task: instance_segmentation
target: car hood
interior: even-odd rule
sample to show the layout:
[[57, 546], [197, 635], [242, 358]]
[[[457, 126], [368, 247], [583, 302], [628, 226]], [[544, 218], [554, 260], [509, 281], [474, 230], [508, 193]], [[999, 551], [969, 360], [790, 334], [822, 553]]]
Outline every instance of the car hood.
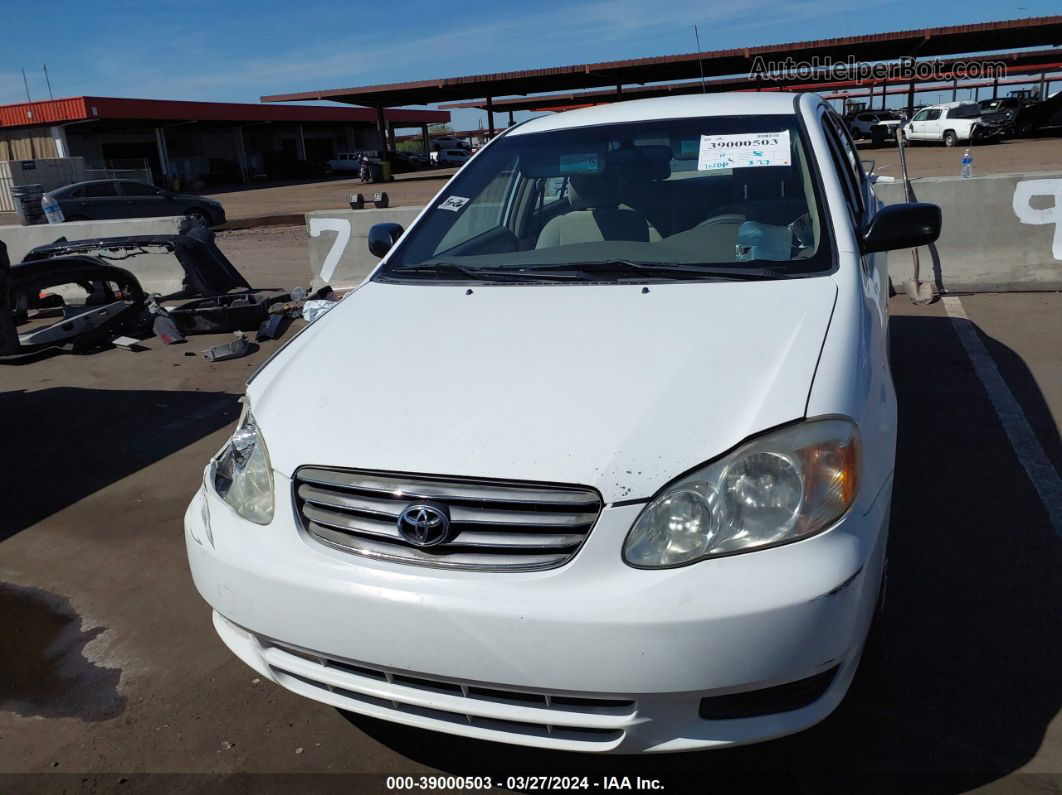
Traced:
[[248, 391], [275, 469], [288, 477], [301, 465], [311, 465], [589, 485], [598, 489], [607, 502], [647, 498], [675, 476], [728, 450], [753, 433], [802, 417], [836, 297], [836, 284], [828, 277], [758, 282], [707, 282], [642, 285], [392, 285], [370, 282], [348, 296], [254, 379]]

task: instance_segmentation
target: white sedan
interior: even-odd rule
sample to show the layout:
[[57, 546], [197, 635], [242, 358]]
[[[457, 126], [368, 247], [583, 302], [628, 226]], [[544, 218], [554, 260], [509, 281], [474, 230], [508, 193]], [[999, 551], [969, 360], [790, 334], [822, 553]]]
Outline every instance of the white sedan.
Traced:
[[211, 462], [184, 518], [191, 571], [223, 641], [261, 676], [308, 698], [352, 712], [468, 737], [555, 749], [622, 753], [681, 751], [756, 742], [804, 729], [825, 718], [842, 700], [856, 671], [884, 578], [896, 434], [896, 400], [888, 361], [885, 250], [927, 244], [939, 234], [940, 209], [923, 203], [879, 208], [843, 121], [815, 95], [737, 93], [622, 102], [537, 118], [499, 135], [447, 184], [406, 232], [393, 223], [372, 228], [368, 245], [383, 261], [366, 281], [273, 357], [248, 384], [245, 411], [232, 438]]

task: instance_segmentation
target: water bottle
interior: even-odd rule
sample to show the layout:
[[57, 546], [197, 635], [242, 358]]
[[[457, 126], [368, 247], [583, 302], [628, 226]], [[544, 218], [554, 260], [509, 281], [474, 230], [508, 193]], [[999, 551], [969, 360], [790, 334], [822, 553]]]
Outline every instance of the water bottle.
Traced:
[[51, 195], [46, 193], [43, 197], [41, 203], [43, 211], [49, 224], [56, 224], [65, 222], [65, 218], [58, 202]]
[[961, 178], [971, 178], [973, 175], [972, 170], [973, 162], [973, 158], [969, 149], [967, 147], [962, 158], [961, 170], [960, 174]]

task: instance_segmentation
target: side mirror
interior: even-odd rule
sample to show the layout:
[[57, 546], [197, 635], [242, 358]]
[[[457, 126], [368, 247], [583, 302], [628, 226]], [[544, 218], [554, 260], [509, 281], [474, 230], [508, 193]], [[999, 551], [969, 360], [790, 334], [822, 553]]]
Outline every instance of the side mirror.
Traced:
[[401, 225], [394, 223], [380, 223], [372, 226], [368, 232], [367, 243], [369, 251], [375, 256], [381, 258], [387, 254], [404, 231]]
[[886, 205], [876, 213], [862, 237], [862, 253], [871, 253], [923, 246], [933, 242], [939, 237], [942, 221], [941, 209], [932, 203], [912, 203]]

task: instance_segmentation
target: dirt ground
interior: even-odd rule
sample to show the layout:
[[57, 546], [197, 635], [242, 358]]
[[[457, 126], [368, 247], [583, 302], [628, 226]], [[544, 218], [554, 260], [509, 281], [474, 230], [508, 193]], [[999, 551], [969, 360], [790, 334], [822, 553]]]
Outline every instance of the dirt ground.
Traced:
[[[1055, 170], [1062, 169], [1062, 137], [1022, 140], [1008, 140], [971, 148], [975, 176], [993, 174]], [[906, 149], [909, 177], [959, 176], [964, 147], [947, 148], [941, 145], [917, 142]], [[859, 144], [862, 157], [876, 161], [875, 173], [899, 177], [901, 173], [896, 145], [875, 148], [865, 141]]]
[[374, 184], [363, 184], [357, 178], [319, 180], [250, 187], [239, 186], [222, 191], [205, 194], [223, 203], [229, 222], [258, 217], [300, 215], [314, 210], [347, 208], [350, 194], [361, 193], [369, 200], [376, 191], [386, 191], [390, 206], [421, 206], [437, 193], [456, 169], [448, 168], [398, 175], [393, 182]]
[[308, 244], [308, 236], [304, 225], [266, 226], [248, 229], [223, 230], [216, 233], [216, 241], [219, 247], [255, 289], [290, 289], [297, 286], [309, 286], [311, 278]]

